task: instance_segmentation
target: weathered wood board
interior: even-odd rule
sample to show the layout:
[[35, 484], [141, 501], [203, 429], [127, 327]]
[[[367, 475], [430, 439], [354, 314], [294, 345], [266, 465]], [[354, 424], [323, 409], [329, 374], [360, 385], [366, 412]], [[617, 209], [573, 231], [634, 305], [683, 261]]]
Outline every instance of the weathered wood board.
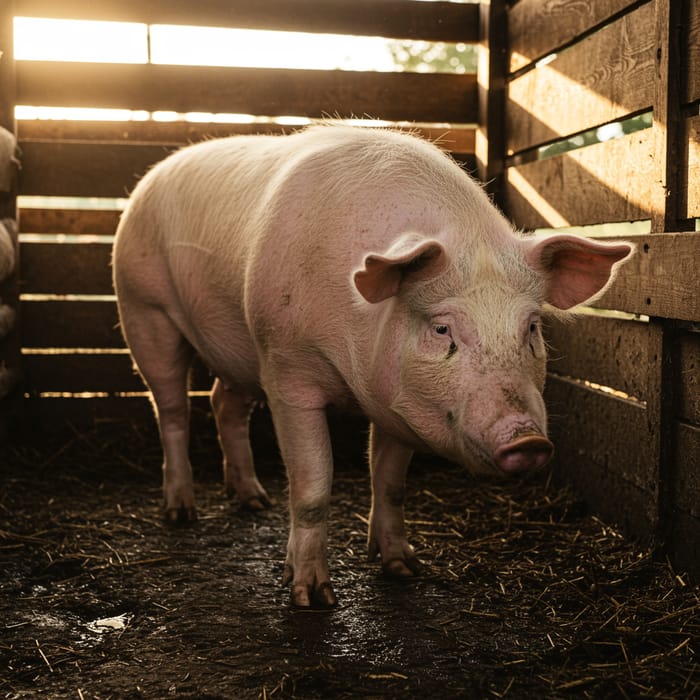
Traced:
[[110, 108], [155, 111], [237, 113], [265, 116], [342, 117], [367, 117], [396, 121], [475, 123], [477, 119], [477, 84], [474, 74], [432, 74], [420, 73], [335, 71], [134, 64], [57, 63], [37, 61], [24, 61], [17, 64], [17, 99], [19, 104], [64, 107]]
[[507, 153], [511, 154], [613, 121], [650, 109], [654, 98], [655, 43], [653, 34], [644, 30], [654, 21], [654, 6], [650, 3], [610, 24], [600, 31], [584, 39], [544, 65], [538, 66], [509, 82], [506, 115]]
[[518, 226], [528, 229], [571, 226], [638, 220], [650, 217], [650, 200], [653, 183], [653, 134], [650, 128], [612, 140], [578, 149], [566, 154], [507, 168], [504, 197], [506, 211]]
[[581, 3], [573, 0], [521, 0], [514, 4], [509, 13], [510, 72], [515, 72], [568, 44], [628, 7], [635, 4], [636, 0], [608, 0], [604, 2]]
[[199, 0], [195, 3], [178, 0], [102, 0], [90, 3], [79, 0], [17, 0], [19, 16], [28, 16], [147, 23], [152, 24], [174, 24], [305, 32], [331, 33], [454, 42], [478, 42], [478, 6], [443, 2], [420, 3], [401, 0], [382, 0], [380, 4], [373, 0], [294, 0], [293, 12], [290, 7], [290, 0], [267, 0], [261, 3], [224, 0]]

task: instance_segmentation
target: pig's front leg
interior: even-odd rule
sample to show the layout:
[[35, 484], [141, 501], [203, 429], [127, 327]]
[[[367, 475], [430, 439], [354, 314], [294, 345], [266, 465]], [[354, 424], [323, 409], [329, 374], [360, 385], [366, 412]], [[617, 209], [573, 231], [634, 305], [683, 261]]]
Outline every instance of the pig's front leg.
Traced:
[[409, 577], [419, 573], [420, 563], [406, 537], [404, 517], [405, 484], [407, 469], [413, 455], [413, 451], [380, 429], [373, 423], [370, 428], [370, 469], [372, 481], [372, 505], [369, 519], [368, 554], [371, 562], [380, 553], [384, 573], [400, 577]]
[[327, 524], [333, 472], [332, 454], [325, 409], [305, 409], [291, 406], [268, 396], [280, 448], [286, 466], [289, 483], [290, 511], [290, 531], [282, 585], [292, 584], [291, 601], [294, 606], [330, 608], [338, 601], [330, 583], [327, 559]]

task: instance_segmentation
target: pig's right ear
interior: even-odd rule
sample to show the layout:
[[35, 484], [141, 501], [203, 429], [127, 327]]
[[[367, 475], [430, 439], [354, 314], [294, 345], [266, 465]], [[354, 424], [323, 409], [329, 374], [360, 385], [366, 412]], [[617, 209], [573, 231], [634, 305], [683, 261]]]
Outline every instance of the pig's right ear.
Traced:
[[443, 271], [447, 265], [447, 258], [444, 248], [438, 241], [408, 234], [399, 239], [383, 254], [369, 253], [364, 260], [364, 267], [354, 272], [354, 283], [361, 295], [370, 303], [377, 303], [396, 295], [404, 284], [433, 277]]

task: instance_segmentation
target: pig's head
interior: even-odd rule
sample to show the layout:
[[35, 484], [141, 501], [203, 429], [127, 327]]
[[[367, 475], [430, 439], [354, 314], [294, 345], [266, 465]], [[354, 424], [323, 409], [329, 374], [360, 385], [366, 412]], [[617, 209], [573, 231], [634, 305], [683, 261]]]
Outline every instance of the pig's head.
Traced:
[[386, 252], [368, 254], [354, 276], [355, 287], [369, 304], [381, 304], [381, 332], [374, 350], [372, 385], [380, 395], [379, 403], [390, 407], [388, 414], [370, 417], [396, 435], [467, 466], [474, 473], [511, 473], [540, 468], [549, 461], [554, 449], [547, 437], [547, 417], [542, 395], [546, 372], [546, 350], [542, 335], [542, 316], [548, 305], [563, 311], [599, 295], [615, 273], [615, 265], [629, 255], [633, 247], [624, 243], [607, 245], [568, 235], [553, 235], [543, 239], [515, 237], [512, 233], [500, 239], [497, 246], [483, 242], [451, 258], [444, 242], [411, 234], [400, 237]]

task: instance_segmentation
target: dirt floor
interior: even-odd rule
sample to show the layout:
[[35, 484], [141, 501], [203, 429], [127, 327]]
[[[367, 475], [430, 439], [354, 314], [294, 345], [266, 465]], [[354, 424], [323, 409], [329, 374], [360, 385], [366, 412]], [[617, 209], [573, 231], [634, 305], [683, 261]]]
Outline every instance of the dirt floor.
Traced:
[[188, 529], [166, 529], [160, 520], [159, 448], [152, 428], [105, 423], [86, 432], [70, 428], [38, 444], [36, 438], [3, 450], [0, 498], [0, 698], [568, 698], [700, 698], [700, 590], [679, 573], [623, 539], [615, 529], [586, 514], [569, 492], [555, 489], [546, 475], [499, 483], [477, 482], [456, 468], [426, 457], [413, 466], [409, 478], [407, 515], [414, 545], [426, 566], [420, 578], [399, 582], [382, 575], [377, 563], [366, 563], [365, 546], [369, 491], [360, 430], [339, 445], [330, 531], [330, 565], [340, 605], [331, 612], [303, 612], [289, 608], [289, 591], [280, 585], [287, 532], [285, 476], [273, 449], [259, 444], [262, 480], [278, 504], [267, 513], [248, 513], [222, 495], [218, 449], [211, 429], [198, 430], [192, 450], [198, 484], [199, 523]]

